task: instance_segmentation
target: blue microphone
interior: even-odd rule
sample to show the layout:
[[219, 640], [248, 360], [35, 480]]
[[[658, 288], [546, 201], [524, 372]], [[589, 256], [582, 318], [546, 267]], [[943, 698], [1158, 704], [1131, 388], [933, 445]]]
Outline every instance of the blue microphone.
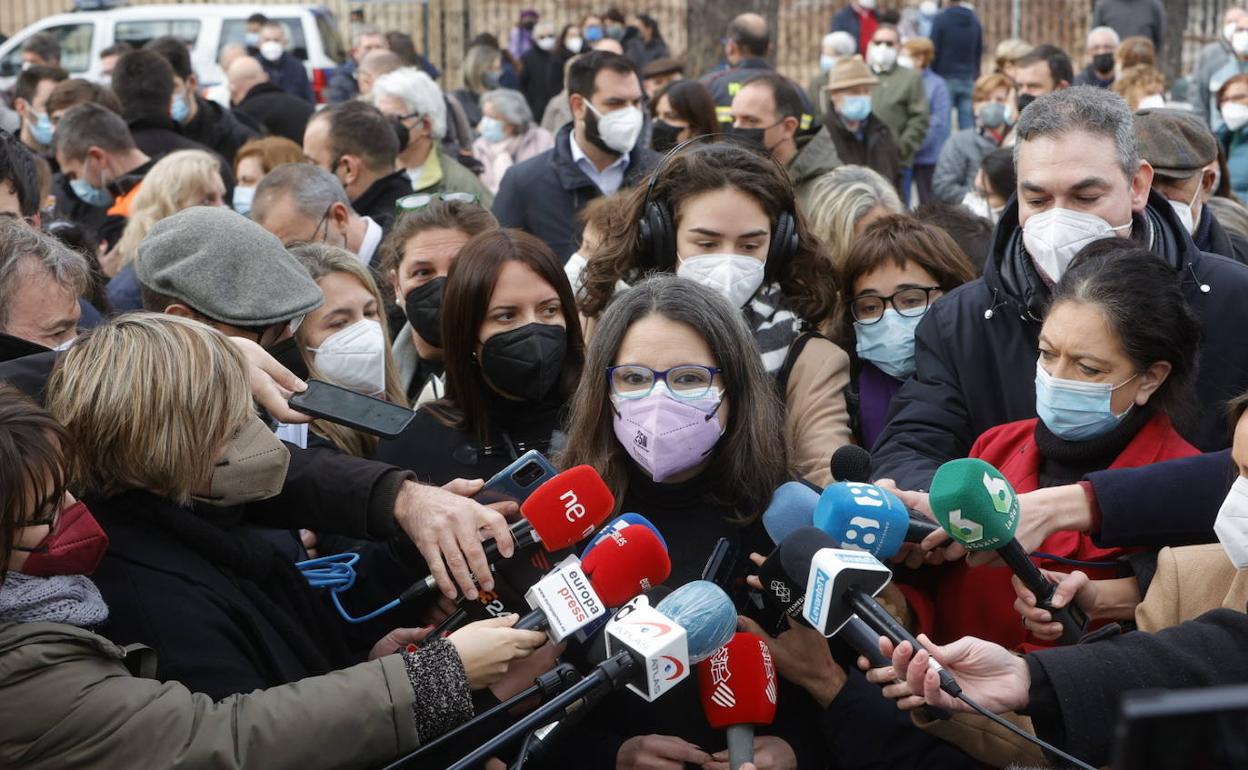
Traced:
[[896, 495], [876, 485], [851, 482], [844, 482], [828, 486], [820, 497], [812, 518], [813, 525], [830, 535], [845, 548], [867, 551], [882, 561], [897, 554], [904, 542], [918, 542], [940, 528], [938, 523], [912, 515]]
[[737, 627], [737, 613], [731, 600], [723, 590], [709, 581], [697, 580], [680, 587], [659, 602], [654, 609], [677, 622], [686, 629], [689, 660], [691, 665], [706, 659], [732, 639]]
[[802, 527], [811, 526], [813, 512], [820, 498], [819, 493], [806, 484], [798, 481], [791, 481], [783, 484], [775, 491], [767, 508], [762, 515], [763, 526], [774, 543], [780, 543], [792, 532]]
[[580, 555], [582, 561], [591, 549], [604, 539], [630, 525], [641, 525], [653, 531], [665, 548], [667, 544], [661, 533], [656, 526], [645, 517], [637, 513], [625, 513], [606, 523], [601, 530], [594, 535]]

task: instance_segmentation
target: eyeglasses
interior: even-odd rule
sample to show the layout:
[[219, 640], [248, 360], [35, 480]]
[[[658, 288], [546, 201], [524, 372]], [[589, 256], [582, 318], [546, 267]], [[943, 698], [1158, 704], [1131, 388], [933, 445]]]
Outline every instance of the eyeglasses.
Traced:
[[457, 202], [473, 205], [480, 204], [480, 197], [476, 194], [461, 192], [451, 192], [449, 193], [418, 193], [406, 195], [397, 199], [395, 205], [396, 214], [419, 210], [428, 206], [435, 200], [440, 200], [446, 202]]
[[619, 365], [606, 368], [612, 393], [621, 398], [628, 399], [643, 398], [651, 393], [657, 380], [663, 381], [674, 397], [692, 400], [702, 398], [710, 392], [715, 376], [723, 372], [721, 368], [698, 365], [682, 365], [659, 371], [638, 365]]
[[324, 243], [328, 234], [328, 218], [333, 205], [332, 202], [325, 210], [317, 225], [307, 243], [314, 243], [318, 241], [318, 236], [324, 228], [324, 233], [319, 239], [321, 243]]
[[851, 304], [851, 313], [855, 321], [861, 324], [868, 325], [878, 322], [883, 316], [885, 310], [889, 304], [903, 317], [918, 317], [926, 313], [930, 303], [932, 291], [940, 291], [940, 287], [915, 287], [903, 289], [888, 296], [880, 296], [872, 295], [855, 298]]
[[[51, 505], [52, 511], [24, 522], [19, 527], [24, 528], [42, 526], [47, 526], [54, 531], [59, 520], [62, 510], [62, 500], [58, 499]], [[44, 553], [48, 551], [48, 545], [42, 544], [32, 547], [13, 545], [12, 550], [30, 553]]]

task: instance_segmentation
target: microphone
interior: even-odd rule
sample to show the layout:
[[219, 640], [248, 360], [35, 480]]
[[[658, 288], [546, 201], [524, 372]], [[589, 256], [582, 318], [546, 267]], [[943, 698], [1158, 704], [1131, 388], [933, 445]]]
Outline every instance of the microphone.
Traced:
[[536, 709], [453, 765], [449, 770], [463, 770], [477, 765], [507, 744], [550, 720], [552, 716], [571, 704], [602, 688], [613, 690], [623, 685], [651, 703], [689, 676], [689, 665], [699, 663], [732, 639], [736, 624], [735, 608], [723, 590], [706, 581], [694, 581], [678, 589], [651, 608], [646, 600], [638, 597], [617, 611], [605, 629], [607, 658], [601, 662], [580, 682]]
[[915, 518], [896, 495], [876, 485], [851, 482], [844, 482], [828, 486], [820, 496], [812, 517], [813, 524], [834, 538], [844, 548], [865, 550], [880, 559], [890, 558], [898, 553], [904, 542], [920, 542], [931, 533], [940, 529], [939, 524], [924, 518]]
[[645, 517], [640, 514], [631, 512], [622, 514], [604, 525], [589, 541], [581, 555], [582, 559], [598, 542], [607, 537], [613, 532], [621, 530], [630, 525], [640, 525], [651, 529], [666, 548], [666, 542], [658, 528]]
[[762, 638], [749, 633], [737, 632], [729, 642], [696, 667], [702, 705], [710, 726], [715, 729], [726, 729], [730, 770], [738, 770], [743, 763], [753, 761], [754, 725], [770, 725], [775, 718], [778, 686], [769, 650]]
[[554, 642], [558, 643], [606, 614], [606, 607], [618, 607], [640, 593], [667, 579], [671, 570], [670, 558], [665, 546], [654, 532], [645, 526], [633, 525], [613, 532], [590, 549], [583, 561], [571, 555], [526, 592], [525, 598], [534, 611], [521, 618], [514, 628], [547, 631]]
[[830, 464], [831, 476], [838, 482], [848, 482], [869, 483], [871, 479], [872, 459], [870, 453], [862, 447], [852, 444], [845, 444], [835, 450], [831, 457]]
[[[599, 474], [588, 465], [580, 465], [562, 472], [542, 483], [520, 505], [521, 520], [511, 525], [510, 530], [517, 551], [540, 542], [547, 552], [554, 552], [567, 548], [586, 537], [604, 521], [615, 507], [614, 497]], [[436, 580], [431, 575], [407, 588], [398, 598], [399, 603], [431, 593], [436, 587]], [[485, 554], [491, 565], [499, 560], [498, 543], [492, 539], [484, 543]]]
[[819, 493], [804, 483], [796, 481], [789, 481], [779, 486], [773, 494], [768, 506], [762, 516], [762, 522], [765, 530], [774, 543], [779, 543], [794, 530], [811, 524], [812, 513], [820, 497]]
[[1053, 608], [1050, 603], [1056, 588], [1040, 571], [1014, 537], [1020, 513], [1020, 506], [1016, 493], [1006, 478], [989, 463], [973, 458], [962, 458], [946, 462], [938, 468], [932, 482], [929, 500], [933, 511], [943, 528], [969, 551], [995, 551], [1036, 597], [1038, 605], [1049, 611], [1054, 620], [1061, 623], [1063, 631], [1060, 641], [1064, 644], [1076, 644], [1086, 631], [1088, 620], [1085, 613], [1074, 604], [1058, 609]]

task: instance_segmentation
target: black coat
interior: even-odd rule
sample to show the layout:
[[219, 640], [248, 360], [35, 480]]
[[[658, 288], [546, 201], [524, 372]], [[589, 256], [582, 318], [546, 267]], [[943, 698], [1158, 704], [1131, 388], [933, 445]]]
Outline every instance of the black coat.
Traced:
[[261, 83], [251, 89], [233, 109], [250, 117], [270, 135], [283, 136], [302, 146], [303, 136], [307, 124], [316, 110], [312, 104], [304, 100], [286, 93], [272, 83]]
[[239, 148], [248, 141], [260, 137], [259, 132], [239, 121], [231, 111], [214, 102], [196, 96], [198, 110], [194, 119], [182, 126], [182, 133], [188, 138], [208, 147], [232, 164]]
[[370, 217], [388, 232], [395, 219], [395, 202], [400, 198], [413, 192], [411, 180], [405, 171], [399, 170], [378, 179], [356, 198], [351, 201], [352, 208], [360, 215]]
[[1030, 702], [1025, 712], [1030, 715], [1038, 736], [1098, 768], [1109, 763], [1121, 698], [1127, 691], [1149, 689], [1184, 689], [1248, 683], [1248, 666], [1242, 653], [1248, 634], [1248, 607], [1239, 607], [1213, 610], [1191, 620], [1152, 634], [1137, 631], [1091, 643], [1041, 650], [1026, 656], [1031, 677]]
[[272, 62], [260, 56], [255, 56], [273, 84], [286, 93], [311, 105], [315, 105], [315, 98], [304, 63], [286, 51], [277, 61]]
[[865, 122], [863, 140], [859, 140], [855, 133], [849, 130], [833, 109], [824, 118], [841, 164], [864, 166], [871, 168], [893, 184], [896, 189], [901, 193], [902, 169], [900, 155], [894, 136], [886, 124], [872, 113]]
[[[577, 216], [589, 201], [602, 195], [600, 189], [573, 161], [570, 143], [573, 124], [559, 130], [552, 149], [514, 166], [504, 175], [493, 205], [493, 213], [503, 227], [520, 228], [544, 241], [561, 261], [566, 261], [579, 247], [582, 226]], [[639, 142], [632, 152], [622, 188], [641, 183], [661, 159], [657, 154]]]
[[[874, 447], [874, 477], [895, 479], [903, 489], [925, 489], [941, 462], [966, 456], [974, 440], [990, 427], [1036, 416], [1034, 383], [1039, 331], [1050, 293], [1023, 249], [1017, 203], [1011, 200], [996, 229], [994, 247], [982, 278], [959, 287], [933, 305], [916, 330], [916, 373], [890, 402], [890, 421]], [[1203, 326], [1202, 363], [1194, 384], [1200, 419], [1182, 435], [1206, 452], [1228, 446], [1224, 403], [1248, 389], [1248, 346], [1243, 345], [1243, 330], [1248, 327], [1248, 266], [1198, 251], [1166, 200], [1153, 191], [1143, 215], [1136, 215], [1134, 232], [1141, 237], [1153, 232], [1152, 250], [1175, 269], [1175, 278]]]
[[156, 161], [170, 153], [181, 150], [193, 149], [209, 152], [218, 160], [219, 168], [226, 190], [227, 201], [235, 184], [232, 167], [222, 156], [211, 148], [184, 135], [177, 123], [167, 116], [146, 116], [128, 119], [128, 126], [137, 148]]
[[519, 89], [524, 96], [534, 117], [534, 122], [540, 122], [547, 104], [551, 99], [563, 90], [563, 67], [567, 59], [556, 51], [548, 52], [534, 46], [521, 57], [522, 70], [519, 76]]
[[1217, 219], [1212, 207], [1203, 206], [1202, 215], [1192, 235], [1193, 241], [1201, 251], [1222, 256], [1235, 261], [1248, 264], [1248, 240], [1225, 229]]

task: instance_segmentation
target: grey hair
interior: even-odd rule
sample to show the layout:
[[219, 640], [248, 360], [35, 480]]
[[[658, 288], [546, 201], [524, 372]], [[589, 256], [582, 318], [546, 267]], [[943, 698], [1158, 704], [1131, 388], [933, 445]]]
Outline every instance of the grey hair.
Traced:
[[413, 67], [406, 67], [379, 76], [373, 86], [372, 96], [374, 105], [382, 97], [391, 97], [403, 102], [405, 113], [430, 118], [432, 137], [439, 140], [446, 134], [446, 106], [445, 99], [440, 88], [425, 72]]
[[1117, 46], [1121, 43], [1121, 39], [1117, 31], [1108, 26], [1099, 26], [1089, 30], [1086, 40], [1089, 44], [1094, 35], [1101, 33], [1109, 33], [1113, 39], [1113, 45]]
[[370, 24], [363, 24], [356, 28], [354, 32], [352, 41], [354, 45], [358, 46], [359, 42], [363, 37], [370, 36], [380, 36], [385, 34], [376, 25]]
[[522, 133], [528, 130], [534, 119], [532, 112], [524, 96], [518, 91], [510, 89], [497, 89], [485, 93], [481, 98], [481, 105], [483, 109], [487, 103], [492, 104], [504, 122], [515, 127], [518, 133]]
[[79, 296], [85, 292], [90, 282], [90, 268], [85, 258], [80, 254], [67, 247], [55, 238], [32, 228], [21, 220], [10, 218], [0, 219], [0, 329], [7, 328], [15, 290], [20, 272], [30, 269], [25, 266], [32, 260], [51, 274], [55, 281]]
[[864, 166], [846, 165], [837, 168], [815, 179], [812, 184], [807, 219], [810, 230], [823, 244], [826, 254], [834, 265], [838, 265], [848, 254], [853, 244], [855, 227], [858, 220], [877, 207], [882, 207], [893, 213], [904, 213], [904, 208], [894, 186], [876, 171]]
[[340, 180], [329, 172], [313, 164], [303, 163], [287, 163], [277, 167], [264, 176], [254, 192], [251, 212], [252, 220], [260, 224], [266, 220], [271, 209], [278, 201], [289, 198], [298, 213], [305, 218], [319, 221], [332, 204], [341, 203], [351, 209], [350, 201]]
[[137, 147], [125, 122], [119, 115], [95, 103], [87, 102], [73, 107], [59, 120], [53, 141], [54, 152], [74, 161], [83, 160], [91, 147], [98, 147], [109, 152], [124, 152]]
[[1043, 137], [1055, 138], [1074, 132], [1083, 132], [1108, 137], [1114, 141], [1120, 167], [1128, 179], [1133, 178], [1141, 165], [1131, 109], [1122, 97], [1108, 90], [1092, 86], [1074, 86], [1041, 96], [1023, 110], [1016, 127], [1016, 142], [1014, 148], [1014, 163], [1017, 170], [1020, 149], [1026, 142]]
[[856, 53], [858, 46], [857, 42], [853, 36], [842, 30], [826, 34], [822, 39], [821, 48], [832, 48], [835, 56], [845, 56]]

